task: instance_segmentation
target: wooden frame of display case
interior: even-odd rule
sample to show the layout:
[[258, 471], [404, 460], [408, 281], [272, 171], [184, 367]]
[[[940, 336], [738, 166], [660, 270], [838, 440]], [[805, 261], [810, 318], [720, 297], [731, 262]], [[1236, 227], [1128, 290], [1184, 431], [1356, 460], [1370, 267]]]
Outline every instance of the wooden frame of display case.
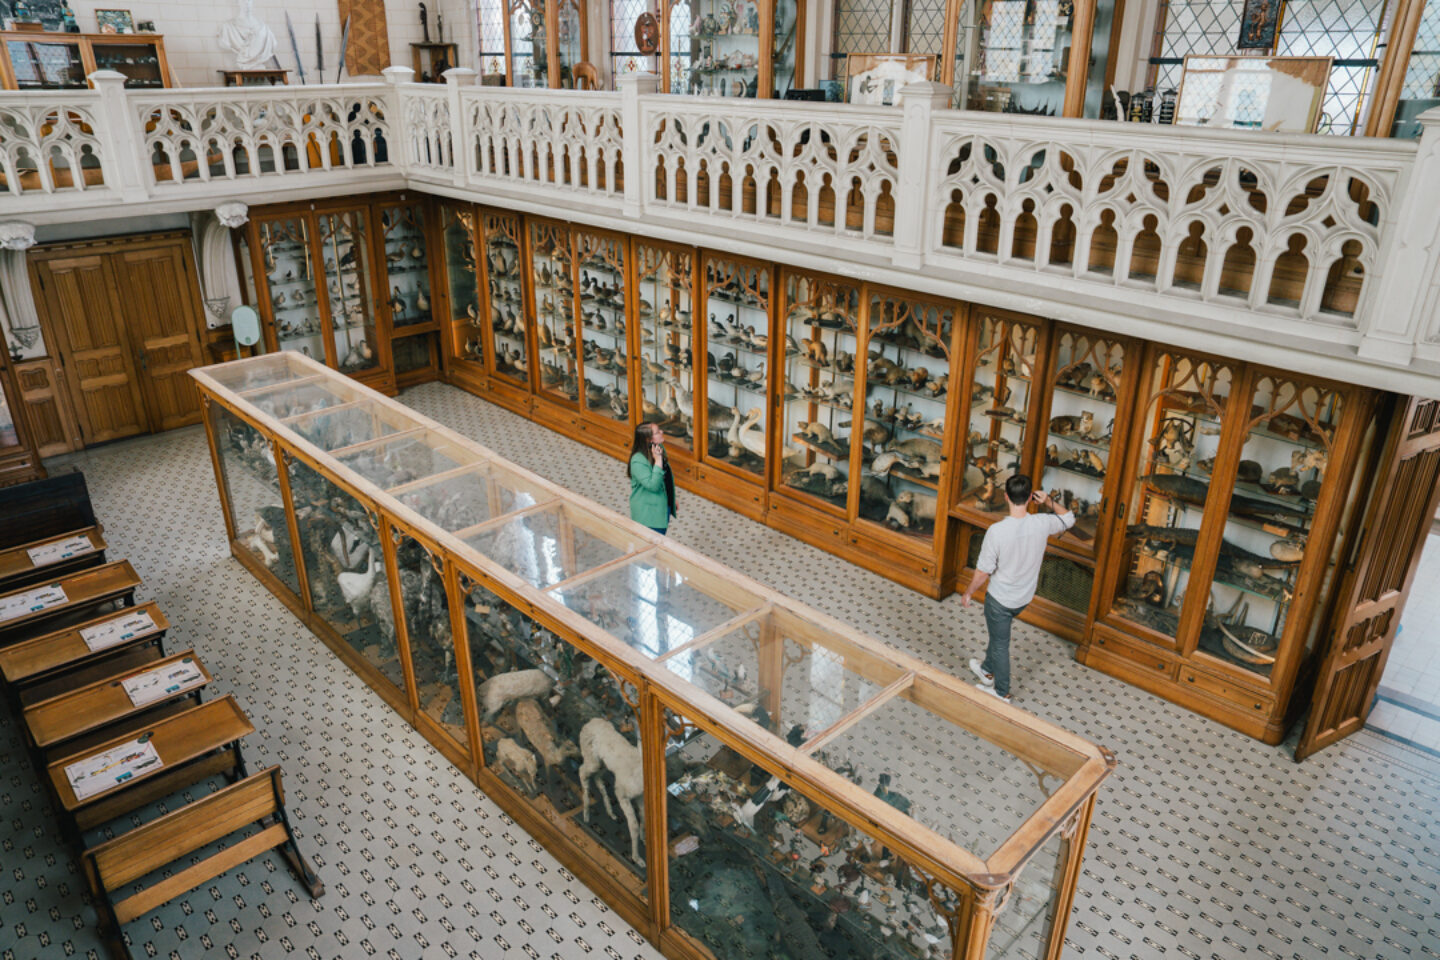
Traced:
[[[489, 302], [485, 292], [486, 275], [482, 266], [481, 244], [478, 235], [478, 212], [473, 204], [446, 199], [436, 202], [436, 225], [438, 262], [443, 274], [436, 286], [441, 308], [443, 332], [441, 339], [442, 365], [448, 380], [476, 393], [486, 393], [490, 387], [489, 375], [492, 339], [487, 321]], [[468, 277], [475, 285], [473, 304], [462, 304], [455, 288], [456, 282], [464, 282], [466, 278], [463, 262], [467, 254], [477, 258], [470, 266]], [[451, 246], [451, 226], [458, 226], [460, 246], [458, 259]], [[451, 271], [452, 259], [457, 259], [462, 263], [461, 271]], [[476, 317], [471, 318], [468, 311], [473, 305]], [[479, 343], [476, 354], [471, 350], [478, 339]]]
[[[437, 298], [445, 275], [434, 253], [438, 236], [438, 209], [425, 194], [400, 191], [371, 197], [371, 235], [377, 281], [383, 269], [386, 279], [375, 302], [378, 313], [384, 317], [390, 348], [390, 363], [398, 390], [439, 378], [441, 350], [438, 341], [443, 332], [442, 312]], [[383, 219], [385, 211], [405, 207], [413, 208], [422, 219], [421, 230], [425, 263], [422, 275], [428, 287], [429, 319], [417, 323], [397, 324], [394, 312], [393, 289], [394, 285], [389, 266], [388, 240]], [[429, 363], [405, 374], [398, 371], [395, 353], [398, 341], [420, 336], [426, 339]], [[419, 309], [418, 304], [404, 304], [404, 309]], [[426, 286], [417, 286], [421, 292], [426, 292]]]
[[[637, 298], [631, 293], [637, 289], [635, 260], [631, 236], [614, 231], [576, 225], [571, 228], [571, 241], [575, 275], [574, 306], [581, 390], [578, 426], [580, 433], [595, 438], [589, 445], [621, 458], [628, 456], [632, 441], [631, 423], [634, 418], [629, 413], [639, 402], [640, 389], [633, 361], [638, 343]], [[622, 316], [625, 327], [624, 335], [620, 338], [625, 354], [625, 395], [628, 420], [623, 422], [592, 407], [588, 400], [588, 361], [585, 356], [586, 331], [599, 332], [602, 337], [614, 341], [614, 334], [596, 330], [586, 320], [584, 278], [588, 269], [583, 259], [592, 244], [597, 245], [614, 244], [622, 260], [619, 276]]]
[[[641, 249], [656, 251], [668, 257], [672, 264], [681, 259], [688, 259], [690, 276], [687, 283], [672, 285], [677, 298], [683, 290], [691, 315], [689, 328], [678, 325], [672, 339], [678, 350], [681, 337], [689, 338], [691, 354], [691, 375], [690, 388], [693, 403], [695, 387], [695, 357], [703, 352], [703, 346], [696, 338], [694, 304], [698, 302], [697, 289], [700, 256], [697, 248], [649, 238], [633, 237], [631, 244], [634, 284], [634, 318], [630, 323], [636, 329], [631, 341], [632, 355], [637, 360], [631, 375], [637, 385], [631, 419], [632, 425], [636, 425], [644, 416], [644, 378], [646, 373], [644, 343], [647, 318], [641, 315], [641, 306], [645, 301], [643, 262], [647, 255]], [[698, 433], [698, 424], [692, 415], [692, 444], [667, 444], [666, 455], [677, 483], [694, 484], [699, 456], [694, 446], [703, 440], [703, 435]], [[651, 304], [652, 310], [658, 311], [658, 305]], [[629, 455], [627, 447], [622, 456]]]
[[[576, 62], [586, 62], [589, 43], [586, 4], [577, 0], [560, 0], [545, 4], [545, 45], [547, 88], [558, 89], [562, 87], [559, 60], [559, 3], [565, 3], [576, 8], [579, 20], [579, 48], [582, 54]], [[505, 80], [507, 86], [515, 86], [512, 24], [515, 11], [521, 6], [532, 7], [534, 0], [505, 0], [501, 5], [503, 16], [503, 25]], [[572, 76], [571, 89], [575, 85]]]
[[[1024, 869], [1042, 870], [1053, 847], [1053, 870], [1038, 877], [1043, 896], [1025, 900], [1044, 919], [1035, 949], [1051, 960], [1059, 956], [1099, 786], [1117, 763], [1106, 750], [995, 699], [596, 505], [505, 462], [481, 446], [303, 356], [291, 353], [246, 359], [193, 372], [206, 407], [207, 435], [233, 553], [378, 693], [626, 919], [672, 957], [714, 957], [668, 910], [674, 866], [666, 821], [695, 787], [669, 785], [670, 760], [707, 735], [720, 745], [712, 762], [733, 754], [743, 767], [753, 762], [835, 817], [842, 830], [892, 851], [874, 875], [876, 885], [917, 885], [929, 896], [918, 904], [950, 939], [955, 958], [978, 960], [986, 955], [996, 920]], [[631, 862], [587, 828], [544, 814], [551, 801], [487, 759], [483, 747], [505, 733], [480, 712], [468, 648], [475, 640], [462, 591], [467, 584], [547, 632], [560, 647], [594, 658], [639, 732], [635, 742], [619, 733], [641, 767], [644, 853]], [[946, 731], [1038, 781], [1035, 801], [1015, 787], [1000, 806], [1017, 806], [988, 841], [980, 825], [941, 810], [906, 816], [911, 802], [899, 794], [857, 786], [813, 752], [891, 707], [924, 711], [933, 735]], [[383, 676], [313, 607], [289, 466], [302, 467], [362, 509], [379, 537], [405, 689]], [[663, 665], [670, 656], [712, 644], [748, 622], [759, 626], [758, 675], [775, 677], [785, 669], [781, 637], [796, 637], [805, 651], [818, 650], [870, 685], [828, 727], [811, 729], [798, 747], [730, 705], [695, 675]], [[476, 529], [498, 529], [512, 519], [549, 511], [612, 542], [612, 560], [589, 557], [536, 586], [473, 544], [473, 534], [443, 526], [400, 493], [471, 471], [535, 492], [534, 506], [494, 510]], [[565, 603], [566, 590], [642, 562], [728, 607], [733, 614], [656, 659]], [[456, 664], [453, 694], [461, 699], [465, 746], [430, 720], [418, 702], [415, 644], [405, 617], [409, 599], [397, 562], [397, 546], [413, 539], [448, 588], [443, 617]], [[232, 467], [244, 471], [247, 463], [266, 463], [257, 446], [273, 451], [277, 483], [265, 496], [283, 510], [303, 596], [296, 597], [238, 537], [227, 476]], [[448, 451], [430, 470], [387, 491], [368, 478], [354, 452], [412, 440], [423, 450]], [[255, 404], [266, 398], [294, 424], [348, 410], [377, 437], [326, 450]], [[888, 897], [846, 921], [875, 932], [899, 907]], [[216, 427], [222, 415], [254, 432], [239, 448]], [[987, 857], [968, 851], [957, 833], [979, 828]], [[586, 697], [584, 672], [561, 673], [555, 678]], [[804, 895], [801, 883], [780, 880], [786, 898]], [[676, 728], [666, 720], [667, 709], [693, 725]], [[822, 858], [845, 852], [815, 841]], [[913, 750], [915, 764], [928, 763], [923, 750]], [[904, 758], [888, 762], [904, 776]], [[877, 957], [886, 944], [872, 933]]]
[[[1251, 408], [1261, 380], [1295, 384], [1330, 393], [1342, 404], [1321, 489], [1314, 505], [1302, 560], [1295, 570], [1292, 599], [1286, 603], [1284, 628], [1267, 677], [1198, 651], [1206, 606], [1196, 598], [1194, 586], [1204, 587], [1207, 597], [1217, 577], [1217, 563], [1230, 514], [1234, 483], [1213, 482], [1208, 490], [1175, 638], [1115, 613], [1115, 599], [1127, 574], [1115, 560], [1126, 537], [1127, 512], [1119, 508], [1110, 516], [1110, 558], [1096, 584], [1092, 600], [1092, 622], [1076, 654], [1079, 660], [1274, 745], [1284, 740], [1293, 695], [1308, 654], [1306, 643], [1316, 617], [1324, 617], [1332, 598], [1319, 596], [1350, 489], [1346, 481], [1355, 469], [1374, 398], [1373, 392], [1341, 384], [1150, 344], [1144, 355], [1139, 397], [1154, 386], [1154, 368], [1161, 357], [1179, 354], [1194, 361], [1227, 365], [1234, 369], [1211, 477], [1235, 477], [1245, 441], [1266, 416], [1255, 416]], [[1143, 469], [1152, 431], [1141, 426], [1139, 418], [1147, 412], [1137, 409], [1120, 491], [1134, 490]]]
[[[95, 47], [108, 45], [145, 46], [154, 48], [160, 82], [158, 88], [168, 88], [174, 86], [166, 54], [163, 34], [79, 34], [49, 31], [45, 32], [0, 31], [0, 82], [6, 90], [20, 90], [9, 50], [9, 42], [57, 44], [77, 46], [85, 78], [100, 68], [95, 57]], [[86, 80], [82, 87], [93, 86]]]
[[[757, 99], [772, 99], [774, 94], [775, 12], [776, 0], [750, 0], [756, 5], [759, 16], [759, 37], [757, 61]], [[669, 20], [675, 6], [674, 0], [661, 0], [658, 17], [660, 28], [660, 43], [656, 55], [659, 60], [660, 92], [686, 94], [687, 90], [673, 90], [671, 62], [674, 52]], [[807, 0], [794, 0], [796, 7], [796, 25], [793, 53], [795, 65], [793, 85], [799, 87], [804, 74]]]

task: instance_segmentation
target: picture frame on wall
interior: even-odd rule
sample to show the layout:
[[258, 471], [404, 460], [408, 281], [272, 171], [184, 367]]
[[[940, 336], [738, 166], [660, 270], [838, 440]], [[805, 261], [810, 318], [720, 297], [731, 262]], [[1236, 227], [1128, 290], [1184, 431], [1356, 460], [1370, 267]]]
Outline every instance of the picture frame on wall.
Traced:
[[846, 57], [846, 100], [853, 104], [880, 105], [895, 105], [901, 102], [901, 91], [907, 84], [931, 80], [934, 74], [936, 55], [929, 54], [851, 53]]
[[1283, 9], [1284, 0], [1245, 0], [1236, 45], [1236, 49], [1256, 49], [1270, 51], [1274, 49], [1279, 25]]
[[132, 34], [136, 32], [134, 21], [131, 11], [126, 9], [97, 9], [95, 13], [98, 33], [105, 34]]
[[1186, 56], [1173, 123], [1182, 126], [1205, 126], [1224, 129], [1254, 129], [1269, 132], [1317, 133], [1333, 57], [1200, 57]]

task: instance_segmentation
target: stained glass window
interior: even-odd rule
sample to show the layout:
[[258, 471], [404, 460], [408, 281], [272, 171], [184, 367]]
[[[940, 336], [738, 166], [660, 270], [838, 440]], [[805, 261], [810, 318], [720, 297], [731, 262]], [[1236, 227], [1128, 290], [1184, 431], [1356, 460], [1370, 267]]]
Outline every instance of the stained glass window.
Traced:
[[642, 71], [659, 72], [655, 56], [642, 54], [638, 51], [635, 36], [636, 21], [645, 12], [655, 13], [650, 0], [611, 0], [610, 13], [611, 45], [610, 50], [612, 84], [622, 75]]
[[845, 55], [852, 53], [874, 53], [891, 51], [893, 0], [838, 0], [834, 14], [832, 68], [832, 75], [839, 80], [845, 74]]
[[907, 6], [904, 52], [938, 55], [942, 54], [947, 0], [911, 0]]
[[[1351, 63], [1333, 66], [1322, 106], [1318, 132], [1349, 136], [1359, 129], [1366, 100], [1378, 66], [1374, 59], [1382, 25], [1386, 0], [1290, 0], [1285, 4], [1274, 53], [1280, 56], [1328, 56]], [[1244, 0], [1170, 0], [1158, 23], [1161, 59], [1179, 60], [1188, 55], [1236, 56], [1252, 52], [1235, 49]], [[1178, 62], [1152, 65], [1152, 85], [1157, 92], [1179, 88], [1184, 66]]]
[[510, 5], [511, 52], [513, 84], [518, 87], [544, 87], [549, 84], [544, 61], [545, 53], [544, 8], [542, 3], [531, 4], [528, 0], [503, 0]]
[[477, 0], [476, 9], [479, 43], [479, 70], [482, 75], [504, 74], [504, 16], [502, 0]]

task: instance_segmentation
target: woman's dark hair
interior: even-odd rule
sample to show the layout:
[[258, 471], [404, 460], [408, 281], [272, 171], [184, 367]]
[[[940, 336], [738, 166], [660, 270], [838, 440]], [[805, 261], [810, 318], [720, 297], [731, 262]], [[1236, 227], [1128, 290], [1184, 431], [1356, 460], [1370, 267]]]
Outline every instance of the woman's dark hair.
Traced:
[[631, 477], [631, 461], [636, 454], [643, 454], [647, 460], [651, 460], [650, 448], [652, 444], [652, 423], [640, 423], [635, 429], [631, 450], [627, 462], [626, 476]]
[[1005, 487], [1006, 496], [1010, 503], [1018, 506], [1027, 503], [1032, 493], [1032, 482], [1030, 478], [1022, 474], [1017, 474], [1006, 480]]

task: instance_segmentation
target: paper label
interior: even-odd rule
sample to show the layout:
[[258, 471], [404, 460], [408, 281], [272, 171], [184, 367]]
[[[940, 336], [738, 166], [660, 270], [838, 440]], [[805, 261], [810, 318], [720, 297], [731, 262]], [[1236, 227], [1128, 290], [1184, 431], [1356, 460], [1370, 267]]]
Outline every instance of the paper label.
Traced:
[[155, 631], [157, 626], [150, 614], [144, 610], [139, 612], [128, 612], [123, 616], [79, 630], [81, 637], [91, 652], [97, 651]]
[[133, 705], [140, 706], [180, 692], [204, 682], [204, 676], [198, 664], [192, 658], [188, 658], [123, 679], [121, 683]]
[[27, 552], [33, 565], [39, 567], [49, 565], [65, 559], [94, 552], [96, 548], [88, 536], [78, 535], [64, 540], [31, 548]]
[[22, 593], [0, 599], [0, 622], [7, 621], [68, 602], [68, 597], [60, 584], [51, 584]]
[[147, 735], [66, 766], [65, 774], [77, 799], [83, 800], [114, 787], [146, 772], [152, 772], [163, 765]]

